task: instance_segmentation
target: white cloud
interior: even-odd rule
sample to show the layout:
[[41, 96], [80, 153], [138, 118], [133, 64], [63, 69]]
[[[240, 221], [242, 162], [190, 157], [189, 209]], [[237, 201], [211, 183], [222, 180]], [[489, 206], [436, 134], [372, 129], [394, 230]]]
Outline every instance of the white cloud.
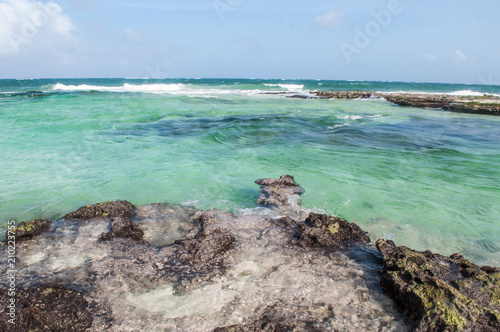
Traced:
[[0, 2], [0, 56], [10, 56], [17, 55], [24, 48], [30, 45], [36, 44], [38, 40], [42, 40], [49, 47], [59, 44], [65, 40], [71, 40], [76, 29], [67, 15], [63, 14], [63, 10], [60, 5], [54, 2], [50, 2], [46, 4], [39, 2], [28, 0], [5, 0]]
[[467, 56], [462, 52], [460, 50], [456, 50], [455, 53], [455, 54], [454, 58], [456, 62], [461, 62], [467, 60]]
[[343, 12], [339, 12], [331, 11], [327, 13], [326, 14], [317, 16], [314, 21], [314, 26], [321, 29], [330, 29], [328, 30], [338, 29], [341, 23], [346, 19], [346, 14]]
[[437, 61], [437, 57], [433, 54], [426, 54], [422, 56], [424, 57], [423, 58], [428, 61], [430, 62], [434, 62]]

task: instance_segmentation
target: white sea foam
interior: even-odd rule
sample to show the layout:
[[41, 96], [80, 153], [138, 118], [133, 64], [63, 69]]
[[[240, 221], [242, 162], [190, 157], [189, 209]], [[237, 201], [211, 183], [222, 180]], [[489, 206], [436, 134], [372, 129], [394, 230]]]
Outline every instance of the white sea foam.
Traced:
[[470, 90], [459, 90], [461, 91], [457, 91], [450, 93], [448, 93], [448, 95], [457, 96], [483, 96], [486, 94]]
[[347, 127], [351, 125], [346, 123], [344, 124], [340, 124], [332, 126], [328, 126], [327, 129], [329, 129], [329, 130], [343, 127]]
[[363, 116], [357, 115], [347, 115], [339, 118], [343, 119], [358, 120], [363, 118]]
[[53, 86], [53, 90], [64, 91], [90, 91], [113, 92], [122, 92], [157, 93], [169, 93], [181, 90], [184, 86], [183, 84], [156, 84], [134, 85], [126, 83], [121, 86], [100, 86], [83, 84], [79, 85], [66, 85], [58, 83]]
[[283, 89], [288, 92], [304, 92], [304, 85], [294, 84], [274, 84], [264, 83], [265, 86], [272, 87], [279, 87]]
[[141, 93], [162, 94], [183, 95], [191, 97], [216, 97], [220, 95], [244, 95], [249, 96], [267, 93], [267, 90], [255, 89], [247, 89], [249, 90], [238, 89], [199, 88], [195, 85], [178, 83], [176, 84], [138, 84], [138, 85], [126, 83], [120, 86], [102, 86], [82, 84], [80, 85], [67, 85], [58, 83], [52, 86], [52, 89], [56, 91], [74, 92], [81, 91], [93, 91], [117, 93]]
[[440, 95], [461, 96], [483, 96], [487, 94], [485, 93], [469, 90], [462, 90], [451, 92], [436, 92], [414, 91], [406, 91], [401, 90], [397, 91], [377, 91], [377, 93], [399, 94], [421, 94], [436, 95]]

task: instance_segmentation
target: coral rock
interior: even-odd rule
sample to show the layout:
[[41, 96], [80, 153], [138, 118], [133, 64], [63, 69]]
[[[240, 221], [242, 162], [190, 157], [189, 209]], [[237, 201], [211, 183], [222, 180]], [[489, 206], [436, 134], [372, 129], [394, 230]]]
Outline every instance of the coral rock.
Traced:
[[110, 201], [97, 204], [93, 205], [89, 205], [82, 207], [76, 211], [67, 214], [62, 218], [67, 219], [89, 219], [103, 217], [129, 217], [133, 216], [134, 206], [130, 202], [126, 201]]
[[368, 244], [370, 241], [369, 235], [354, 223], [350, 223], [343, 219], [322, 214], [310, 213], [304, 224], [299, 224], [297, 232], [298, 243], [305, 247], [334, 247], [332, 248], [348, 245], [354, 242], [358, 242]]
[[382, 278], [381, 285], [403, 308], [406, 314], [417, 321], [419, 325], [417, 331], [500, 331], [500, 272], [495, 268], [485, 267], [481, 268], [465, 259], [461, 255], [457, 254], [447, 257], [427, 251], [423, 252], [418, 252], [403, 246], [398, 247], [390, 240], [378, 240], [376, 244], [385, 261], [384, 273]]

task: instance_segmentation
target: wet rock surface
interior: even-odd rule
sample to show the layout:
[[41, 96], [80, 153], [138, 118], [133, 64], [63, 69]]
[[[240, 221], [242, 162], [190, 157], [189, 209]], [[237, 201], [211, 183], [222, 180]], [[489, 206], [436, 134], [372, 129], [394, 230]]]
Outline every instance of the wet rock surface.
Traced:
[[[22, 222], [18, 224], [16, 228], [11, 232], [15, 234], [16, 242], [18, 242], [34, 238], [50, 228], [52, 221], [44, 219], [45, 220], [37, 219], [39, 220], [34, 220], [26, 222]], [[7, 230], [6, 234], [6, 238], [9, 239], [9, 233]]]
[[3, 308], [0, 312], [0, 330], [5, 332], [12, 331], [83, 331], [87, 330], [92, 326], [93, 316], [90, 306], [81, 293], [76, 290], [59, 285], [53, 285], [49, 284], [26, 290], [16, 290], [16, 296], [15, 325], [8, 322], [11, 318], [8, 314], [10, 311], [6, 304], [9, 303], [11, 298], [6, 289], [0, 289], [0, 302]]
[[330, 320], [334, 320], [333, 310], [331, 306], [319, 304], [312, 307], [296, 306], [292, 306], [284, 304], [277, 304], [277, 305], [266, 307], [260, 317], [251, 323], [224, 327], [219, 327], [213, 330], [213, 332], [255, 332], [304, 331], [317, 332], [326, 330], [322, 327]]
[[[129, 202], [119, 201], [86, 206], [55, 221], [33, 241], [21, 242], [17, 248], [16, 285], [19, 295], [18, 325], [24, 329], [29, 324], [44, 324], [53, 317], [55, 325], [43, 328], [57, 331], [62, 321], [87, 331], [131, 331], [146, 330], [193, 331], [398, 331], [495, 331], [499, 329], [499, 286], [500, 270], [494, 267], [478, 267], [459, 255], [447, 257], [396, 246], [390, 241], [378, 240], [377, 249], [371, 244], [368, 234], [356, 225], [340, 218], [306, 210], [298, 204], [302, 189], [290, 175], [275, 179], [262, 179], [257, 181], [261, 188], [260, 206], [238, 214], [215, 210], [198, 211], [193, 208], [163, 204], [152, 204], [135, 207]], [[35, 321], [31, 303], [50, 303], [60, 311], [37, 311]], [[0, 279], [2, 301], [6, 300], [9, 284]], [[0, 273], [6, 275], [10, 268], [5, 261], [0, 261]], [[49, 301], [42, 297], [52, 294], [47, 287], [58, 290]]]
[[358, 225], [348, 222], [344, 219], [323, 214], [310, 213], [304, 222], [298, 226], [297, 233], [297, 243], [305, 247], [320, 247], [337, 248], [351, 244], [355, 242], [366, 244], [370, 243], [369, 235], [361, 229]]
[[134, 206], [130, 202], [126, 201], [110, 201], [92, 205], [88, 205], [80, 208], [76, 211], [67, 214], [62, 218], [67, 219], [87, 219], [107, 217], [132, 217], [133, 215]]
[[417, 331], [500, 331], [500, 269], [486, 266], [481, 268], [465, 259], [461, 255], [457, 254], [447, 257], [427, 251], [419, 252], [403, 246], [396, 246], [392, 241], [378, 240], [376, 244], [385, 262], [384, 272], [381, 283], [383, 288], [399, 303], [408, 315], [417, 321], [419, 325]]
[[290, 197], [295, 195], [299, 196], [304, 193], [304, 189], [297, 184], [294, 180], [294, 177], [289, 175], [284, 175], [277, 179], [273, 179], [269, 178], [256, 180], [255, 183], [261, 186], [261, 196], [258, 198], [257, 203], [265, 206], [278, 207], [290, 204]]

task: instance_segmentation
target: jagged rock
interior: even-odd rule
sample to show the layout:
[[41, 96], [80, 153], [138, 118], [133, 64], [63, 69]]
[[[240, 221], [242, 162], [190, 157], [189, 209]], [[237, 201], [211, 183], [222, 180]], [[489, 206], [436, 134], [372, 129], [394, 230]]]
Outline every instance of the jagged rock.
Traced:
[[417, 321], [419, 325], [416, 331], [500, 331], [500, 269], [489, 267], [480, 267], [468, 261], [458, 254], [447, 257], [427, 251], [419, 252], [403, 246], [397, 247], [391, 240], [378, 240], [376, 244], [377, 248], [383, 256], [385, 264], [381, 285], [404, 309], [406, 314]]
[[317, 91], [316, 94], [319, 98], [324, 98], [329, 99], [333, 98], [340, 99], [365, 99], [375, 97], [383, 98], [392, 103], [402, 106], [424, 108], [439, 108], [455, 112], [494, 115], [500, 115], [500, 97], [491, 95], [477, 96], [455, 96], [443, 94], [430, 94], [420, 93], [416, 94], [410, 93], [391, 93], [377, 92], [377, 93], [362, 91]]
[[144, 242], [143, 238], [144, 234], [143, 230], [139, 226], [137, 223], [133, 222], [130, 218], [126, 217], [120, 217], [112, 219], [114, 220], [111, 223], [111, 231], [107, 233], [102, 233], [101, 239], [105, 240], [109, 240], [114, 237], [129, 238], [139, 242]]
[[258, 198], [257, 203], [258, 204], [277, 207], [287, 205], [289, 204], [289, 197], [295, 195], [301, 195], [304, 193], [304, 189], [297, 184], [294, 180], [294, 177], [289, 175], [284, 175], [277, 179], [273, 179], [269, 178], [265, 179], [259, 179], [254, 182], [261, 186], [261, 196]]
[[130, 202], [126, 201], [110, 201], [97, 204], [93, 205], [88, 205], [80, 208], [76, 211], [67, 214], [62, 218], [67, 219], [89, 219], [101, 217], [131, 217], [133, 213], [134, 206]]
[[[49, 220], [43, 220], [37, 219], [39, 220], [34, 220], [26, 222], [22, 222], [18, 224], [16, 228], [11, 232], [15, 233], [16, 241], [21, 241], [32, 238], [40, 234], [46, 230], [50, 228], [52, 222]], [[6, 231], [6, 238], [9, 239], [9, 231]]]
[[6, 332], [13, 331], [85, 331], [91, 327], [93, 319], [88, 303], [84, 298], [82, 294], [75, 290], [66, 288], [65, 286], [47, 284], [33, 289], [25, 290], [17, 290], [15, 295], [16, 301], [15, 320], [15, 324], [8, 323], [10, 310], [8, 306], [12, 297], [9, 296], [7, 289], [0, 289], [0, 296], [2, 307], [0, 311], [0, 330]]
[[303, 224], [299, 224], [297, 231], [297, 243], [305, 247], [328, 247], [333, 248], [348, 245], [354, 242], [358, 242], [368, 244], [370, 240], [368, 233], [364, 232], [360, 227], [353, 223], [349, 223], [344, 219], [323, 214], [310, 213]]

